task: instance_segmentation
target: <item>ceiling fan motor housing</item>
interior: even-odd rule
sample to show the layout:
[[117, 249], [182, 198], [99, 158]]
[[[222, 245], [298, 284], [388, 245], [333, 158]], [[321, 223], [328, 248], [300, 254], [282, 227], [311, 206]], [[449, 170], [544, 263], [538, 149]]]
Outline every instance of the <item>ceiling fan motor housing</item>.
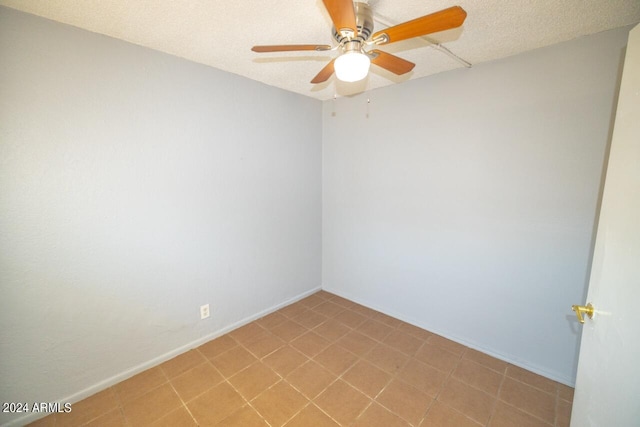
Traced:
[[334, 39], [341, 45], [350, 41], [358, 40], [362, 44], [370, 37], [373, 32], [374, 25], [373, 20], [373, 14], [371, 8], [367, 3], [359, 2], [354, 2], [354, 8], [356, 17], [357, 35], [355, 38], [348, 34], [348, 32], [338, 31], [333, 25], [332, 30]]

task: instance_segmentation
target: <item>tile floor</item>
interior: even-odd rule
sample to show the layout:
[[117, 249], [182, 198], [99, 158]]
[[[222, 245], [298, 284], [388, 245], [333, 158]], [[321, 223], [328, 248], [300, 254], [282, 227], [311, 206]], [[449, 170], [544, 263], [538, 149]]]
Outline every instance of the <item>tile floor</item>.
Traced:
[[335, 426], [399, 427], [403, 426], [500, 427], [569, 426], [573, 389], [468, 348], [439, 336], [326, 292], [321, 291], [120, 383], [73, 405], [72, 413], [51, 415], [32, 424], [39, 426], [242, 426], [330, 427]]

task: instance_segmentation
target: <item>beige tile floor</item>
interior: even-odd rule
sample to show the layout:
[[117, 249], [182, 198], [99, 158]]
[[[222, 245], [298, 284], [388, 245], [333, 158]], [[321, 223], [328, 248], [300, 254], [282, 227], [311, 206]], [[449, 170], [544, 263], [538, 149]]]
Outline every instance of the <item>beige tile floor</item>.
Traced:
[[573, 394], [571, 388], [491, 357], [416, 327], [326, 292], [321, 291], [146, 371], [73, 405], [72, 413], [51, 415], [33, 424], [40, 426], [239, 426], [243, 427], [266, 426], [307, 427], [342, 426], [392, 427], [399, 426], [503, 427], [568, 426]]

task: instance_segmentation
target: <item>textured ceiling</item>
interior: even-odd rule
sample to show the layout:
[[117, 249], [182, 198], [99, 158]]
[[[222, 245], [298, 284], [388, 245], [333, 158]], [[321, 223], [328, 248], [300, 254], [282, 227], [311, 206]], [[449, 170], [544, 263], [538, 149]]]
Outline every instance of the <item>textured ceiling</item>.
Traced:
[[[254, 1], [166, 0], [0, 0], [0, 4], [13, 8], [188, 59], [290, 91], [323, 100], [344, 96], [465, 66], [443, 49], [436, 49], [425, 37], [378, 47], [415, 63], [414, 71], [399, 77], [373, 65], [367, 79], [354, 83], [339, 82], [334, 76], [324, 83], [312, 86], [309, 82], [337, 52], [293, 52], [258, 54], [250, 50], [253, 45], [286, 44], [335, 44], [331, 35], [331, 20], [321, 0], [272, 0]], [[375, 31], [455, 5], [461, 6], [469, 13], [463, 27], [428, 36], [431, 40], [440, 43], [454, 54], [473, 65], [578, 37], [640, 22], [640, 0], [379, 0], [368, 0], [374, 12]]]

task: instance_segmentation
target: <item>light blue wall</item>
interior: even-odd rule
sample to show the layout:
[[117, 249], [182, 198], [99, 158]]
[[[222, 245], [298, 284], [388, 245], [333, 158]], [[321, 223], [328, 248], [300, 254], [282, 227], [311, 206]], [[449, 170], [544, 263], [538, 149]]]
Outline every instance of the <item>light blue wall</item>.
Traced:
[[[321, 102], [160, 53], [0, 7], [0, 378], [0, 402], [54, 402], [80, 398], [232, 327], [320, 287], [321, 261]], [[211, 303], [212, 318], [199, 320], [199, 305]], [[0, 414], [0, 425], [8, 420], [7, 414]]]
[[384, 88], [363, 95], [325, 102], [323, 117], [323, 288], [331, 291], [565, 383], [574, 383], [579, 330], [570, 305], [584, 302], [598, 198], [618, 82], [618, 75], [628, 29], [603, 33], [497, 61]]
[[[612, 31], [494, 62], [378, 90], [359, 96], [322, 103], [187, 61], [0, 7], [0, 379], [1, 401], [63, 401], [84, 396], [319, 287], [335, 292], [567, 383], [573, 382], [578, 332], [569, 307], [584, 298], [595, 214], [626, 30]], [[197, 307], [210, 302], [213, 318], [200, 322]]]

